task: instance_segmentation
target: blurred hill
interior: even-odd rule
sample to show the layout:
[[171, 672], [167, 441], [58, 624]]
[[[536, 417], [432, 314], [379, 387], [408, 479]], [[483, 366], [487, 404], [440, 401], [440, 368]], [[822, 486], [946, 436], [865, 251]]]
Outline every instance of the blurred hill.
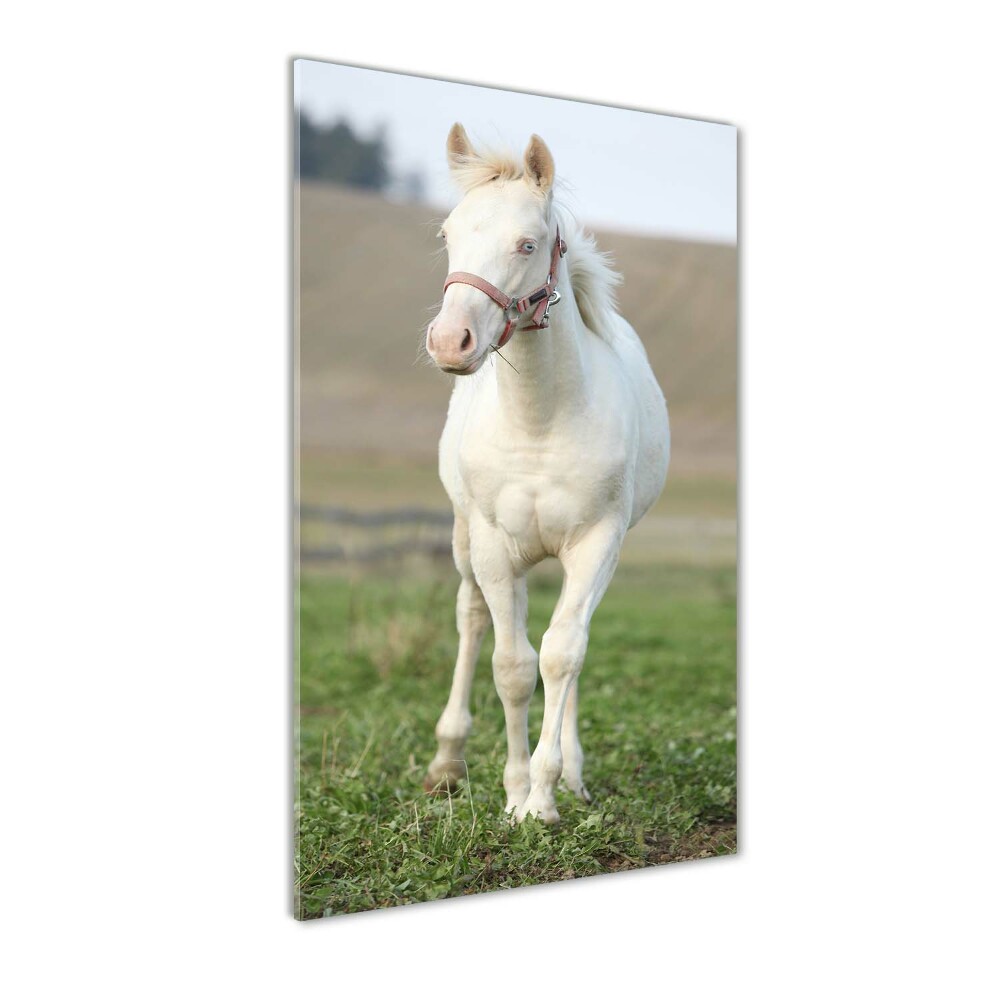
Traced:
[[[424, 331], [438, 304], [447, 267], [436, 236], [439, 219], [430, 208], [392, 203], [375, 194], [304, 180], [297, 189], [299, 229], [300, 428], [302, 496], [315, 501], [344, 500], [351, 469], [376, 494], [389, 479], [415, 499], [445, 500], [436, 479], [436, 444], [444, 421], [452, 379], [420, 360]], [[717, 484], [729, 498], [721, 503], [728, 515], [733, 509], [737, 440], [737, 252], [735, 247], [597, 231], [599, 247], [612, 253], [625, 280], [620, 292], [621, 312], [639, 332], [669, 404], [673, 438], [672, 477], [684, 483]], [[712, 488], [690, 487], [705, 494], [710, 511]]]

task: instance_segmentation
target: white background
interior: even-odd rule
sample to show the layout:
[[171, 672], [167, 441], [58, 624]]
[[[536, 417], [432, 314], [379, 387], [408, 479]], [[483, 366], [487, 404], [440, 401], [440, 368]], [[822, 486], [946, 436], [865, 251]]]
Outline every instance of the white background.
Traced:
[[[4, 983], [10, 996], [558, 996], [971, 997], [995, 995], [997, 627], [997, 179], [995, 37], [981, 4], [616, 4], [585, 12], [582, 4], [349, 6], [334, 4], [45, 5], [8, 14], [0, 55], [3, 107], [0, 417], [3, 435], [3, 837]], [[297, 54], [734, 122], [741, 127], [743, 286], [743, 514], [740, 857], [298, 925], [288, 917], [288, 164], [290, 57]]]

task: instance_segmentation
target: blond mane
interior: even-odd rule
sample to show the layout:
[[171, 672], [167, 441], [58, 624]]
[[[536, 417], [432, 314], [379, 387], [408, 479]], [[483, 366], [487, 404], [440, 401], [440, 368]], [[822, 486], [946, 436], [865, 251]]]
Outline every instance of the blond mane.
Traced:
[[565, 207], [555, 202], [552, 211], [568, 247], [566, 262], [575, 299], [584, 323], [591, 331], [614, 347], [618, 346], [622, 329], [617, 308], [617, 288], [622, 282], [622, 277], [613, 267], [613, 259], [611, 255], [598, 249], [594, 235], [585, 229]]

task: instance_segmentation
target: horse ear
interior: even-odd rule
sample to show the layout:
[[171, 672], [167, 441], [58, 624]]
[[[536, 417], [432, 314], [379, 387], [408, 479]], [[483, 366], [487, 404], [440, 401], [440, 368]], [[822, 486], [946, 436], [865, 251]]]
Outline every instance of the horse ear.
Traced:
[[456, 121], [449, 132], [447, 140], [447, 157], [449, 165], [452, 170], [468, 164], [469, 160], [475, 157], [475, 153], [464, 127]]
[[554, 181], [555, 173], [554, 161], [551, 153], [546, 144], [537, 134], [532, 134], [525, 155], [525, 166], [527, 176], [537, 184], [543, 193], [547, 193], [551, 188]]

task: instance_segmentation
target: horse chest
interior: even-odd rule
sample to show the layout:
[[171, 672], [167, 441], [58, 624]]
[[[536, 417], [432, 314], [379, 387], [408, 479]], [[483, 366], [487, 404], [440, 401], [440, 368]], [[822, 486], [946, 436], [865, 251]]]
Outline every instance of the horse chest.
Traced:
[[487, 523], [502, 530], [521, 554], [531, 561], [555, 554], [578, 532], [602, 517], [620, 496], [623, 478], [619, 470], [609, 467], [599, 467], [576, 456], [572, 458], [548, 451], [512, 448], [494, 449], [481, 447], [463, 456], [460, 465], [466, 496]]

